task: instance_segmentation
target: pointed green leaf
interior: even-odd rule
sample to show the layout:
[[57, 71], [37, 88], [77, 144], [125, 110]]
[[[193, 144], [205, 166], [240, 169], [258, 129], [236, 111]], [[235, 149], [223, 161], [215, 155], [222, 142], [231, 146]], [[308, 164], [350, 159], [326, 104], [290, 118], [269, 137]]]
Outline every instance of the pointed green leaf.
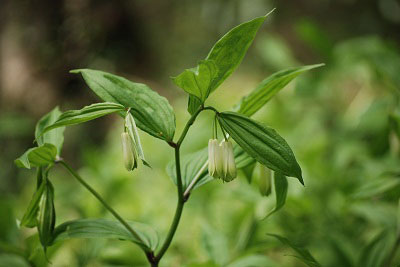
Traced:
[[40, 119], [36, 125], [35, 133], [35, 137], [38, 145], [43, 145], [44, 143], [48, 143], [52, 144], [56, 146], [58, 155], [60, 155], [64, 139], [63, 132], [64, 134], [65, 127], [61, 127], [50, 131], [44, 134], [43, 133], [44, 129], [49, 126], [56, 122], [59, 117], [62, 113], [57, 106], [54, 109], [45, 115]]
[[273, 74], [264, 80], [248, 95], [242, 98], [240, 102], [235, 106], [234, 110], [239, 113], [247, 116], [251, 116], [267, 103], [270, 99], [288, 84], [295, 78], [301, 74], [309, 70], [319, 67], [324, 66], [324, 64], [315, 64], [317, 65], [312, 65], [294, 68], [284, 70]]
[[85, 107], [79, 110], [73, 110], [67, 111], [61, 114], [57, 120], [52, 124], [46, 127], [41, 133], [44, 134], [49, 131], [56, 128], [71, 125], [77, 124], [85, 122], [107, 115], [125, 110], [124, 106], [119, 104], [108, 102], [103, 103], [96, 103]]
[[73, 73], [81, 73], [88, 86], [104, 101], [118, 103], [126, 107], [129, 107], [138, 127], [149, 134], [166, 141], [172, 141], [175, 131], [175, 116], [168, 100], [149, 88], [146, 84], [134, 83], [124, 78], [108, 73], [100, 71], [87, 69], [70, 71]]
[[[212, 81], [207, 86], [208, 95], [215, 90], [223, 81], [227, 79], [240, 64], [244, 57], [249, 47], [255, 38], [256, 34], [268, 15], [273, 12], [272, 11], [265, 15], [241, 24], [235, 27], [228, 32], [219, 40], [214, 45], [206, 58], [207, 62], [212, 61], [215, 65], [218, 71], [216, 75], [208, 75], [202, 74], [201, 77], [208, 76], [213, 77]], [[198, 94], [190, 93], [188, 110], [191, 114], [205, 101]], [[195, 88], [188, 90], [187, 87], [192, 84], [186, 81], [186, 89], [181, 86], [183, 83], [176, 84], [181, 87], [186, 91], [196, 91]], [[188, 79], [189, 74], [186, 70], [182, 75], [187, 79]], [[202, 69], [199, 65], [196, 69]], [[198, 98], [197, 100], [194, 96]]]
[[37, 216], [39, 209], [39, 204], [43, 193], [45, 188], [45, 183], [42, 182], [38, 189], [35, 192], [29, 204], [27, 209], [24, 214], [20, 224], [21, 226], [25, 226], [31, 228], [36, 226], [37, 224]]
[[275, 234], [267, 234], [270, 236], [274, 237], [284, 244], [285, 245], [289, 246], [298, 253], [299, 257], [298, 258], [308, 266], [311, 267], [322, 267], [310, 253], [308, 250], [303, 248], [296, 245], [292, 242], [286, 238]]
[[268, 217], [282, 208], [285, 204], [287, 195], [288, 187], [288, 182], [286, 177], [280, 173], [275, 171], [274, 176], [274, 191], [276, 200], [275, 207], [268, 213], [264, 219], [268, 218]]
[[38, 147], [32, 148], [28, 150], [21, 156], [14, 161], [17, 166], [21, 168], [25, 168], [30, 169], [31, 167], [35, 167], [44, 166], [54, 163], [55, 160], [57, 155], [57, 148], [52, 144], [51, 144], [46, 143]]
[[131, 227], [136, 231], [144, 243], [134, 237], [120, 222], [104, 219], [80, 219], [78, 220], [68, 221], [56, 227], [54, 234], [54, 242], [60, 241], [73, 238], [83, 238], [87, 239], [96, 238], [102, 238], [126, 240], [133, 242], [137, 244], [146, 250], [150, 249], [153, 251], [157, 248], [158, 242], [158, 236], [154, 229], [144, 224], [136, 222], [128, 222]]
[[246, 153], [262, 164], [275, 171], [283, 174], [287, 176], [296, 177], [303, 184], [301, 169], [291, 149], [284, 139], [274, 130], [259, 123], [243, 115], [232, 112], [223, 112], [218, 114], [218, 119], [221, 125]]
[[218, 77], [218, 68], [215, 63], [211, 60], [204, 60], [199, 62], [199, 64], [196, 68], [188, 69], [186, 70], [176, 77], [172, 78], [175, 84], [191, 95], [197, 97], [202, 103], [206, 100], [210, 93], [211, 87], [216, 77]]

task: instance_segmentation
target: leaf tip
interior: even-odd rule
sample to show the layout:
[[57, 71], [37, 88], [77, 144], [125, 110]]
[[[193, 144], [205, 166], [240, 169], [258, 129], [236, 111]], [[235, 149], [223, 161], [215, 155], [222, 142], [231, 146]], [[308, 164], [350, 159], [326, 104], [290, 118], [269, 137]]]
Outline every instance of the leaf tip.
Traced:
[[84, 69], [72, 69], [74, 70], [70, 70], [69, 73], [73, 74], [77, 74], [82, 73], [80, 72]]
[[277, 9], [275, 8], [274, 8], [265, 15], [264, 14], [265, 19], [267, 17]]

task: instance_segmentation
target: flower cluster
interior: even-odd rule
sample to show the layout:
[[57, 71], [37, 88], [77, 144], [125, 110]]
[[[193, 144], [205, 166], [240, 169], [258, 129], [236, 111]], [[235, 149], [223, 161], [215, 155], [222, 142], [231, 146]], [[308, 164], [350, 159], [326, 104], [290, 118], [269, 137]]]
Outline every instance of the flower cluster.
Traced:
[[226, 182], [229, 182], [236, 178], [237, 174], [236, 166], [234, 158], [233, 147], [231, 142], [225, 140], [218, 144], [218, 139], [210, 139], [208, 147], [209, 159], [208, 168], [210, 176], [221, 179]]

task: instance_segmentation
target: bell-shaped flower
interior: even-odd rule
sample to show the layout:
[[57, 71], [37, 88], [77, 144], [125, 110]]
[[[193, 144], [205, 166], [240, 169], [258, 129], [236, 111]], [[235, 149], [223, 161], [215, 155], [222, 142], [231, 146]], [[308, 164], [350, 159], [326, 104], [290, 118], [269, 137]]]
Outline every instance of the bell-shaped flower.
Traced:
[[262, 196], [267, 196], [271, 194], [271, 170], [259, 163], [257, 163], [256, 167], [258, 170], [258, 179], [259, 191]]
[[123, 132], [121, 135], [122, 146], [124, 163], [125, 167], [128, 171], [130, 171], [134, 170], [137, 166], [137, 157], [133, 142], [130, 135], [126, 132]]
[[216, 139], [210, 139], [208, 145], [208, 167], [209, 175], [215, 178], [219, 178], [219, 176], [217, 172], [217, 160], [219, 147], [218, 140]]
[[237, 176], [237, 171], [234, 156], [233, 147], [231, 141], [227, 141], [223, 140], [220, 146], [222, 154], [222, 161], [223, 159], [222, 165], [223, 171], [221, 177], [225, 182], [229, 182], [236, 178]]

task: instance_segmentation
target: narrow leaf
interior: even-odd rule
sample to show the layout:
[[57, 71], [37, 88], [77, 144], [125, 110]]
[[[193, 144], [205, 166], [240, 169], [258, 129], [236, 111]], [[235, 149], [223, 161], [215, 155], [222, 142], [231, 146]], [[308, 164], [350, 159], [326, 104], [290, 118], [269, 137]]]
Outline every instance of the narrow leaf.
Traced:
[[275, 234], [267, 234], [270, 236], [274, 237], [284, 244], [285, 245], [289, 246], [298, 253], [299, 257], [298, 258], [302, 261], [308, 266], [313, 267], [322, 267], [310, 253], [308, 250], [303, 248], [296, 245], [292, 242], [286, 238]]
[[48, 179], [43, 181], [44, 186], [44, 190], [40, 200], [39, 207], [37, 223], [39, 236], [40, 241], [46, 252], [47, 246], [51, 245], [53, 239], [53, 235], [55, 224], [56, 216], [55, 212], [54, 203], [54, 188]]
[[247, 116], [251, 116], [267, 103], [270, 99], [288, 84], [295, 78], [301, 74], [309, 70], [319, 67], [324, 66], [324, 64], [317, 64], [315, 65], [311, 65], [300, 67], [283, 70], [273, 74], [264, 80], [248, 95], [242, 98], [240, 102], [235, 106], [234, 110], [239, 113], [243, 114]]
[[100, 71], [87, 69], [72, 70], [71, 73], [81, 73], [88, 86], [104, 101], [118, 103], [126, 107], [130, 107], [132, 115], [136, 120], [137, 126], [144, 131], [160, 139], [168, 141], [172, 141], [175, 131], [175, 116], [171, 107], [166, 98], [162, 97], [157, 93], [144, 84], [134, 83], [124, 78], [108, 73]]
[[52, 144], [56, 146], [58, 155], [60, 155], [64, 139], [63, 132], [64, 134], [65, 127], [61, 127], [52, 130], [44, 134], [43, 133], [44, 129], [49, 126], [56, 122], [59, 117], [62, 113], [57, 106], [54, 109], [45, 115], [40, 119], [36, 125], [35, 133], [35, 137], [38, 145], [43, 145], [44, 143], [48, 143]]
[[25, 212], [21, 221], [21, 226], [25, 226], [31, 228], [36, 226], [37, 224], [37, 216], [39, 208], [39, 204], [43, 193], [45, 188], [45, 183], [42, 182], [38, 189], [35, 192], [30, 202], [26, 211]]
[[284, 205], [286, 201], [287, 194], [288, 188], [288, 182], [286, 177], [280, 173], [275, 171], [274, 176], [274, 189], [276, 201], [275, 206], [266, 216], [264, 219], [268, 218], [271, 215], [281, 209]]
[[218, 119], [221, 125], [242, 148], [249, 155], [262, 164], [275, 171], [283, 174], [287, 176], [296, 177], [303, 185], [304, 183], [302, 177], [301, 170], [291, 149], [284, 139], [274, 130], [259, 123], [243, 115], [232, 112], [224, 112], [218, 114]]
[[32, 167], [36, 167], [43, 166], [54, 163], [55, 160], [57, 155], [57, 149], [54, 145], [46, 143], [38, 147], [32, 148], [28, 150], [21, 156], [14, 161], [17, 166], [21, 168], [25, 168], [29, 169]]
[[78, 220], [68, 221], [56, 227], [54, 234], [54, 242], [60, 241], [73, 238], [83, 238], [87, 239], [98, 238], [102, 238], [126, 240], [133, 242], [146, 249], [146, 250], [150, 249], [153, 251], [157, 248], [158, 242], [158, 236], [154, 229], [144, 224], [136, 222], [129, 222], [130, 226], [136, 231], [144, 243], [135, 238], [120, 222], [104, 219], [80, 219]]
[[60, 127], [77, 124], [89, 121], [103, 116], [122, 111], [126, 108], [122, 105], [114, 103], [106, 102], [104, 103], [98, 103], [87, 106], [79, 110], [73, 110], [67, 111], [61, 114], [57, 120], [52, 124], [48, 126], [43, 130], [42, 134], [43, 134], [53, 129]]
[[363, 249], [359, 258], [358, 265], [356, 266], [363, 267], [388, 266], [388, 264], [385, 264], [385, 260], [390, 252], [391, 248], [394, 246], [395, 240], [395, 234], [388, 230], [384, 230], [372, 239]]

